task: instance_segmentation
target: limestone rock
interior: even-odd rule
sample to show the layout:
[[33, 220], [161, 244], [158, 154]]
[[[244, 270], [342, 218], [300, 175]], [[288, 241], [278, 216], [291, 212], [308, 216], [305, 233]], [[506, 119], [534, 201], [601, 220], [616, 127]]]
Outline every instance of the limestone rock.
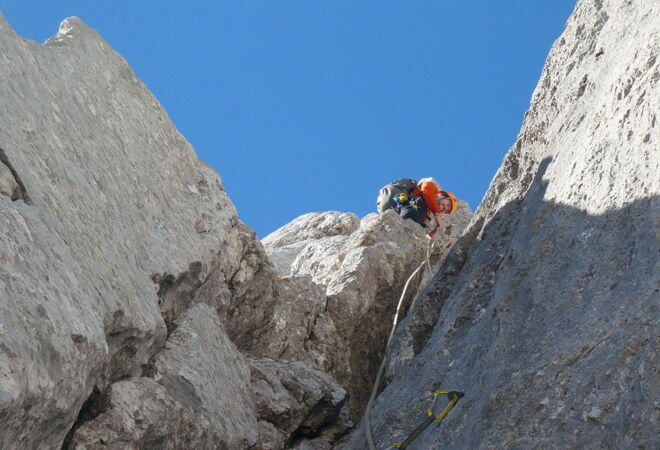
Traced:
[[13, 176], [8, 167], [3, 164], [0, 164], [0, 195], [3, 195], [7, 197], [11, 197], [18, 185], [15, 181]]
[[339, 416], [334, 419], [334, 423], [330, 423], [325, 425], [318, 436], [310, 438], [296, 439], [289, 444], [291, 449], [300, 450], [330, 450], [336, 447], [337, 443], [342, 441], [349, 430], [354, 426], [349, 408], [345, 405], [339, 412]]
[[[350, 393], [349, 404], [354, 414], [360, 414], [365, 405], [381, 359], [397, 301], [409, 276], [424, 259], [428, 242], [423, 229], [413, 222], [404, 220], [391, 210], [383, 214], [369, 216], [363, 220], [360, 228], [345, 245], [337, 257], [342, 263], [333, 274], [326, 291], [328, 302], [327, 310], [334, 323], [342, 345], [334, 347], [327, 356], [330, 372]], [[430, 278], [419, 277], [414, 282], [405, 304], [410, 303], [418, 287]]]
[[[273, 308], [271, 318], [267, 325], [261, 328], [259, 337], [254, 340], [252, 347], [262, 353], [275, 358], [293, 361], [304, 361], [318, 368], [322, 368], [325, 355], [323, 349], [315, 348], [310, 346], [310, 340], [325, 316], [326, 304], [325, 288], [313, 282], [309, 276], [302, 277], [291, 277], [284, 278], [277, 283], [276, 297], [277, 301]], [[328, 344], [335, 344], [338, 340], [332, 331], [326, 336]]]
[[151, 378], [135, 378], [113, 384], [110, 389], [108, 410], [77, 429], [70, 448], [99, 448], [133, 446], [130, 448], [144, 448], [158, 443], [159, 448], [247, 448], [257, 442], [255, 409], [251, 399], [250, 370], [246, 361], [226, 335], [214, 308], [204, 304], [198, 304], [189, 309], [176, 320], [176, 328], [170, 336], [165, 347], [154, 359], [149, 370]]
[[13, 200], [18, 200], [20, 197], [20, 187], [17, 181], [4, 152], [0, 148], [0, 195], [8, 197]]
[[[266, 246], [268, 255], [272, 256], [272, 242], [279, 242], [290, 248], [302, 244], [291, 264], [279, 272], [292, 274], [288, 281], [311, 277], [313, 284], [322, 287], [306, 291], [299, 300], [292, 300], [289, 304], [301, 306], [281, 309], [279, 330], [289, 329], [286, 324], [299, 324], [298, 312], [308, 315], [304, 327], [298, 327], [304, 340], [295, 346], [287, 345], [287, 357], [304, 361], [336, 378], [349, 391], [349, 404], [354, 417], [359, 417], [376, 374], [398, 298], [408, 277], [427, 257], [428, 240], [422, 227], [410, 221], [405, 221], [391, 210], [382, 215], [370, 214], [361, 221], [358, 228], [347, 234], [328, 236], [324, 233], [302, 232], [299, 230], [314, 230], [322, 216], [325, 229], [345, 229], [343, 217], [334, 212], [302, 216], [294, 221], [295, 226], [282, 228], [274, 233]], [[447, 218], [446, 234], [437, 239], [431, 257], [432, 263], [443, 257], [472, 216], [468, 204], [462, 203], [459, 212]], [[285, 348], [277, 330], [265, 333], [262, 340], [271, 343], [265, 353], [280, 358], [285, 353], [272, 351], [278, 347]], [[408, 306], [415, 295], [431, 279], [428, 271], [414, 280], [406, 301]], [[279, 297], [292, 299], [296, 298], [295, 292], [303, 293], [302, 287], [291, 283], [288, 294]]]
[[339, 258], [342, 249], [351, 238], [348, 236], [341, 235], [337, 236], [327, 237], [316, 240], [306, 241], [304, 246], [300, 250], [287, 269], [293, 276], [311, 276], [312, 280], [316, 283], [327, 286], [330, 282], [335, 272], [341, 265]]
[[[395, 216], [372, 217], [362, 223], [352, 214], [334, 212], [309, 214], [265, 240], [275, 248], [311, 246], [297, 262], [295, 276], [280, 279], [253, 231], [241, 223], [214, 170], [198, 160], [192, 148], [176, 130], [161, 107], [124, 61], [99, 35], [76, 18], [64, 20], [57, 35], [42, 45], [19, 38], [2, 19], [0, 25], [1, 80], [0, 223], [4, 238], [0, 246], [0, 447], [59, 448], [68, 432], [71, 446], [105, 445], [100, 440], [119, 446], [226, 446], [238, 448], [256, 444], [256, 418], [250, 408], [244, 363], [229, 340], [241, 350], [303, 361], [348, 383], [355, 377], [370, 377], [360, 361], [363, 352], [375, 361], [380, 348], [370, 342], [382, 340], [387, 320], [377, 329], [359, 327], [390, 315], [403, 280], [424, 255], [425, 241], [422, 229]], [[334, 424], [303, 422], [310, 429], [324, 428], [314, 444], [329, 445], [335, 430], [343, 430], [347, 409], [342, 409]], [[354, 415], [358, 414], [367, 381], [348, 385]], [[273, 430], [290, 443], [287, 428]], [[146, 405], [140, 416], [134, 398]]]
[[[469, 227], [442, 266], [430, 289], [420, 298], [399, 329], [387, 378], [389, 383], [372, 409], [371, 418], [378, 449], [404, 439], [420, 423], [419, 409], [431, 404], [431, 392], [438, 387], [463, 389], [466, 395], [440, 426], [423, 432], [410, 448], [652, 448], [657, 446], [657, 335], [659, 264], [660, 159], [658, 149], [660, 11], [657, 1], [581, 0], [551, 51], [516, 143], [510, 150]], [[366, 448], [362, 425], [346, 448]]]
[[[65, 19], [57, 35], [42, 45], [19, 38], [0, 16], [0, 234], [0, 448], [60, 448], [69, 430], [69, 448], [330, 448], [363, 409], [380, 362], [397, 299], [409, 274], [428, 257], [425, 230], [391, 212], [359, 219], [351, 214], [332, 212], [306, 214], [258, 243], [254, 232], [240, 222], [216, 172], [201, 162], [124, 60], [79, 19]], [[551, 52], [520, 133], [465, 233], [472, 212], [463, 203], [430, 253], [432, 268], [414, 279], [388, 362], [385, 388], [371, 413], [379, 448], [403, 439], [418, 423], [433, 390], [441, 386], [466, 390], [466, 395], [440, 428], [422, 433], [414, 445], [421, 448], [653, 447], [658, 276], [660, 166], [658, 126], [660, 15], [654, 0], [581, 0]], [[361, 427], [346, 446], [366, 448]], [[250, 367], [238, 349], [249, 352]]]
[[[230, 231], [231, 240], [226, 243], [225, 250], [218, 253], [210, 265], [210, 270], [191, 295], [191, 303], [204, 302], [216, 308], [227, 332], [234, 343], [242, 350], [259, 350], [257, 343], [265, 328], [273, 321], [274, 310], [279, 301], [287, 301], [277, 298], [277, 285], [278, 279], [255, 232], [236, 218]], [[177, 293], [177, 297], [186, 298], [186, 291]]]
[[[288, 285], [279, 280], [254, 232], [240, 222], [215, 170], [198, 160], [190, 144], [178, 133], [157, 101], [136, 77], [126, 62], [93, 30], [74, 17], [63, 21], [58, 34], [42, 45], [19, 38], [0, 17], [0, 99], [0, 119], [0, 230], [5, 237], [0, 246], [0, 448], [58, 448], [75, 422], [70, 442], [77, 446], [113, 445], [142, 447], [146, 445], [242, 448], [256, 443], [256, 422], [244, 381], [249, 379], [244, 364], [222, 329], [239, 348], [322, 361], [323, 355], [303, 348], [304, 340], [324, 317], [325, 300], [320, 287], [297, 278]], [[311, 230], [298, 230], [301, 236], [327, 236], [350, 232], [358, 222], [354, 215], [335, 213], [336, 220], [318, 219]], [[307, 292], [307, 311], [301, 311], [299, 301]], [[146, 406], [138, 418], [135, 398]], [[270, 330], [277, 339], [270, 342], [262, 339]]]
[[335, 211], [329, 211], [325, 212], [316, 212], [305, 214], [299, 217], [262, 239], [263, 245], [268, 248], [276, 248], [305, 241], [311, 239], [319, 239], [325, 237], [350, 234], [356, 230], [359, 226], [359, 218], [355, 215], [351, 213], [343, 213]]
[[[256, 440], [256, 425], [249, 381], [250, 370], [246, 361], [224, 331], [215, 309], [205, 304], [198, 304], [185, 312], [176, 322], [176, 328], [169, 337], [165, 347], [153, 360], [154, 380], [165, 387], [172, 396], [196, 412], [203, 424], [203, 434], [212, 442], [214, 447], [242, 448], [253, 444]], [[193, 442], [188, 442], [189, 446], [196, 447]]]
[[344, 422], [343, 427], [338, 429], [336, 425], [342, 409], [347, 392], [327, 375], [301, 362], [290, 362], [274, 360], [269, 358], [250, 358], [252, 393], [257, 415], [259, 419], [260, 448], [281, 448], [292, 438], [315, 437], [324, 432], [324, 428], [331, 426], [335, 434], [346, 430], [353, 424]]
[[200, 437], [195, 429], [191, 429], [190, 425], [195, 422], [195, 413], [169, 394], [165, 388], [150, 378], [133, 378], [113, 383], [107, 393], [107, 411], [93, 418], [77, 429], [67, 448], [83, 450], [118, 448], [133, 450], [148, 448], [174, 449], [183, 448], [190, 442], [200, 443]]
[[290, 266], [298, 254], [308, 242], [334, 236], [346, 236], [355, 231], [359, 226], [360, 220], [355, 214], [333, 211], [309, 213], [301, 216], [262, 239], [262, 243], [267, 251], [269, 259], [274, 265], [281, 276], [289, 275]]
[[[0, 448], [58, 448], [93, 389], [103, 394], [113, 381], [140, 375], [143, 366], [164, 346], [168, 328], [185, 309], [201, 299], [196, 293], [205, 278], [221, 272], [223, 283], [215, 283], [224, 296], [225, 310], [234, 310], [260, 294], [251, 281], [266, 263], [250, 256], [258, 242], [245, 242], [245, 232], [215, 170], [198, 160], [192, 148], [171, 123], [166, 113], [125, 62], [98, 34], [74, 17], [63, 22], [57, 35], [42, 45], [19, 38], [0, 16], [0, 146], [0, 334]], [[236, 336], [250, 334], [245, 330], [231, 329]]]
[[[293, 276], [310, 275], [315, 283], [328, 285], [341, 264], [339, 256], [343, 247], [347, 244], [349, 239], [362, 225], [353, 214], [330, 212], [305, 214], [272, 233], [262, 240], [268, 256], [277, 268], [278, 273], [282, 276], [292, 275]], [[452, 245], [460, 236], [472, 217], [472, 210], [466, 202], [459, 200], [459, 207], [453, 215], [446, 216], [442, 239], [436, 240], [432, 258], [434, 262], [443, 259]], [[363, 219], [362, 223], [367, 223], [375, 218], [377, 214], [371, 214]], [[435, 224], [433, 219], [428, 226], [430, 230]], [[329, 230], [340, 230], [340, 233], [329, 233]]]

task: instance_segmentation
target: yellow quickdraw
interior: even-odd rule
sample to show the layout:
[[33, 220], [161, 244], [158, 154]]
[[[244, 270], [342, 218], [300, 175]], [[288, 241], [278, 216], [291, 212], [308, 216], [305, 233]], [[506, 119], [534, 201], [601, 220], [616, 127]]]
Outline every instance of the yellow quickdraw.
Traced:
[[434, 406], [438, 396], [444, 394], [448, 395], [451, 400], [441, 413], [435, 418], [433, 422], [436, 423], [440, 422], [454, 406], [458, 402], [459, 398], [463, 396], [463, 393], [458, 391], [453, 391], [439, 390], [434, 392], [434, 400], [431, 408], [427, 412], [428, 416], [433, 416], [433, 406]]
[[[440, 423], [448, 413], [455, 405], [464, 394], [462, 391], [448, 390], [438, 390], [433, 393], [434, 397], [432, 405], [427, 411], [428, 418], [421, 424], [401, 443], [394, 443], [392, 447], [396, 448], [405, 449], [411, 443], [432, 423]], [[439, 395], [447, 395], [450, 400], [446, 407], [433, 419], [434, 413], [433, 409]]]

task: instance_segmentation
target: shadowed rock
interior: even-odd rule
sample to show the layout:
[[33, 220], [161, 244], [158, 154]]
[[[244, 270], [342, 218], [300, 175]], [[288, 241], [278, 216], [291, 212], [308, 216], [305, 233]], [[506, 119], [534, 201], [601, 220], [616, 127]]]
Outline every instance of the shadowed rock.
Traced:
[[353, 425], [345, 415], [340, 418], [347, 392], [325, 373], [313, 369], [303, 362], [286, 362], [265, 358], [250, 358], [252, 392], [257, 414], [260, 420], [259, 426], [260, 442], [263, 449], [278, 449], [287, 444], [291, 445], [291, 440], [316, 438], [325, 434], [329, 440], [349, 429]]
[[[660, 137], [658, 123], [660, 26], [656, 1], [579, 1], [563, 33], [552, 48], [515, 145], [511, 148], [472, 221], [424, 295], [418, 301], [397, 332], [386, 379], [389, 383], [372, 410], [373, 435], [380, 448], [403, 440], [424, 419], [419, 411], [431, 404], [431, 392], [439, 387], [464, 389], [466, 395], [440, 426], [430, 426], [410, 448], [653, 448], [656, 444], [657, 333], [659, 270], [660, 169], [657, 148]], [[359, 426], [346, 448], [365, 449], [364, 425]]]

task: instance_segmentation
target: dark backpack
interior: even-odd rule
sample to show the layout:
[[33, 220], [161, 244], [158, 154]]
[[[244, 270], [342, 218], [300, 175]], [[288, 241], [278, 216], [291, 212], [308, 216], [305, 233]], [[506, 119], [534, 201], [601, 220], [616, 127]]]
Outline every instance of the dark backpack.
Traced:
[[377, 200], [377, 210], [379, 214], [389, 209], [393, 209], [398, 205], [394, 200], [395, 197], [404, 192], [409, 197], [411, 197], [411, 193], [417, 186], [417, 181], [412, 179], [403, 178], [394, 181], [382, 188], [379, 192]]
[[428, 220], [427, 213], [428, 209], [426, 203], [421, 195], [413, 195], [408, 201], [402, 204], [397, 204], [394, 209], [403, 219], [411, 219], [423, 227], [425, 227]]

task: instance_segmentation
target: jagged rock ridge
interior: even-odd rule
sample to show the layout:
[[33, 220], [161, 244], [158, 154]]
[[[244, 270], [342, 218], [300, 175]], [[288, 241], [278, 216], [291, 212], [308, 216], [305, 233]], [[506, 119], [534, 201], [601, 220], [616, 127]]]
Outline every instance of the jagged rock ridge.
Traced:
[[[198, 160], [190, 144], [178, 133], [157, 101], [136, 77], [126, 62], [93, 30], [74, 17], [62, 22], [59, 33], [42, 45], [19, 38], [0, 15], [0, 115], [3, 125], [0, 129], [0, 302], [0, 448], [19, 448], [100, 447], [111, 445], [126, 448], [193, 448], [246, 447], [258, 444], [257, 416], [249, 362], [244, 352], [258, 349], [258, 336], [271, 326], [281, 284], [253, 231], [240, 222], [215, 170]], [[290, 414], [294, 423], [317, 425], [336, 412], [322, 407], [319, 416], [312, 399]], [[331, 390], [337, 407], [343, 402], [332, 383], [314, 389], [314, 394]], [[315, 373], [309, 365], [301, 364], [297, 373]]]
[[[440, 426], [431, 426], [409, 448], [657, 448], [657, 348], [660, 206], [659, 99], [660, 4], [653, 0], [581, 0], [551, 51], [516, 143], [510, 150], [466, 232], [443, 265], [426, 294], [420, 298], [399, 329], [387, 373], [388, 386], [379, 397], [370, 416], [378, 449], [403, 440], [423, 419], [422, 411], [431, 403], [431, 392], [439, 387], [464, 389], [466, 395]], [[353, 435], [346, 448], [366, 448], [364, 424]]]

